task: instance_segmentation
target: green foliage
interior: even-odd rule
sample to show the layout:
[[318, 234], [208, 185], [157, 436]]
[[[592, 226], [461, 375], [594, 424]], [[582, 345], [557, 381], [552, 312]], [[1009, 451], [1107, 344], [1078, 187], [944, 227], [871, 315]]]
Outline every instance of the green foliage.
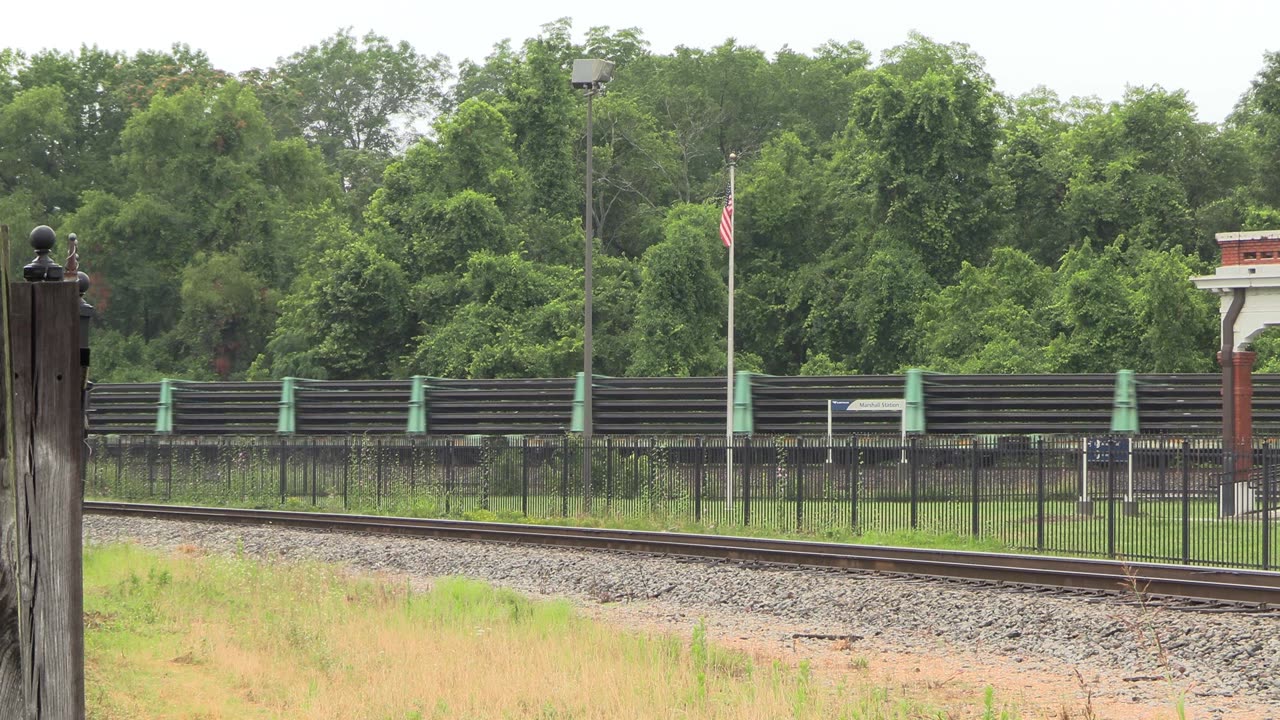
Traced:
[[408, 283], [401, 268], [366, 241], [360, 240], [348, 246], [328, 251], [323, 257], [323, 270], [305, 282], [299, 290], [282, 301], [280, 320], [257, 364], [256, 373], [279, 377], [293, 376], [320, 379], [350, 379], [392, 373], [401, 354], [408, 323]]
[[26, 191], [42, 211], [50, 211], [62, 201], [58, 191], [66, 161], [64, 148], [70, 140], [72, 131], [65, 94], [60, 86], [54, 85], [18, 91], [0, 110], [0, 193], [21, 189]]
[[882, 243], [916, 249], [934, 279], [949, 281], [964, 260], [980, 258], [986, 251], [994, 221], [991, 205], [991, 169], [998, 137], [998, 98], [978, 56], [963, 45], [941, 45], [915, 33], [907, 43], [887, 51], [884, 64], [871, 73], [871, 83], [853, 96], [853, 115], [834, 159], [833, 174], [861, 198], [849, 208], [858, 214], [848, 219], [870, 230]]
[[647, 376], [716, 374], [724, 368], [724, 337], [722, 329], [726, 295], [715, 257], [716, 246], [707, 240], [716, 236], [719, 210], [711, 205], [679, 205], [670, 210], [665, 227], [665, 239], [645, 252], [633, 342], [634, 354], [629, 371], [631, 375]]
[[328, 162], [339, 171], [352, 198], [352, 210], [358, 212], [379, 183], [382, 169], [394, 152], [405, 145], [415, 126], [443, 102], [443, 84], [451, 70], [445, 56], [428, 57], [415, 51], [407, 42], [394, 43], [372, 31], [357, 39], [347, 27], [320, 42], [294, 54], [266, 72], [255, 72], [246, 77], [260, 90], [273, 123], [283, 135], [301, 135], [321, 151]]
[[183, 270], [180, 298], [182, 309], [177, 331], [192, 356], [213, 358], [212, 371], [221, 379], [242, 374], [261, 351], [275, 323], [276, 294], [262, 280], [246, 270], [240, 258], [230, 254], [215, 254], [198, 258]]
[[819, 352], [810, 356], [800, 368], [799, 375], [804, 376], [832, 376], [856, 374], [853, 370], [842, 364], [832, 360], [824, 353]]
[[[1280, 53], [1270, 53], [1226, 125], [1201, 122], [1184, 91], [1134, 86], [1119, 101], [1065, 100], [1043, 86], [1014, 99], [1000, 94], [975, 51], [914, 34], [875, 61], [858, 41], [830, 42], [805, 53], [785, 47], [772, 55], [735, 41], [656, 54], [638, 28], [590, 27], [577, 43], [571, 20], [562, 17], [526, 41], [500, 41], [483, 61], [452, 64], [372, 32], [359, 37], [346, 28], [263, 69], [232, 77], [190, 46], [127, 54], [88, 47], [31, 54], [0, 48], [0, 221], [10, 226], [18, 248], [30, 227], [43, 222], [79, 235], [84, 266], [94, 277], [96, 379], [384, 376], [411, 372], [476, 377], [571, 374], [580, 366], [586, 102], [565, 80], [577, 56], [616, 60], [615, 80], [593, 98], [594, 362], [604, 374], [719, 374], [725, 363], [726, 258], [716, 232], [729, 152], [737, 153], [735, 342], [738, 367], [776, 374], [822, 372], [888, 373], [913, 365], [954, 372], [1114, 371], [1181, 372], [1212, 370], [1217, 331], [1214, 300], [1186, 281], [1216, 264], [1215, 232], [1280, 228]], [[1256, 339], [1264, 368], [1273, 366], [1270, 335]]]
[[965, 262], [958, 273], [956, 284], [945, 288], [922, 307], [920, 316], [921, 336], [921, 358], [931, 369], [959, 373], [1019, 373], [1048, 372], [1051, 366], [1044, 350], [1049, 340], [1047, 326], [1047, 307], [1052, 289], [1052, 274], [1021, 251], [1008, 248], [994, 250], [990, 264], [981, 269]]
[[481, 251], [470, 256], [462, 282], [463, 301], [448, 315], [438, 320], [426, 319], [424, 332], [417, 337], [409, 365], [411, 373], [442, 377], [538, 377], [571, 375], [582, 353], [581, 319], [582, 297], [573, 272], [564, 267], [546, 266], [523, 260], [516, 254], [497, 255]]

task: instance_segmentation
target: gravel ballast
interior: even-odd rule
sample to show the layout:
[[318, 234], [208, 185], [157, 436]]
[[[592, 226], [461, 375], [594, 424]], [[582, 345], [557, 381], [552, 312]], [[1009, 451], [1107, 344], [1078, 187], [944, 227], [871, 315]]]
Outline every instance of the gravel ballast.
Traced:
[[[1212, 614], [1137, 607], [899, 577], [694, 562], [672, 558], [480, 543], [328, 533], [317, 531], [151, 520], [85, 515], [85, 543], [133, 542], [162, 550], [192, 544], [211, 552], [342, 563], [359, 570], [431, 577], [462, 574], [535, 595], [565, 596], [583, 602], [659, 601], [699, 611], [736, 612], [776, 617], [787, 625], [811, 627], [815, 633], [849, 634], [906, 649], [924, 650], [942, 645], [1012, 658], [1033, 657], [1070, 668], [1096, 668], [1133, 677], [1168, 678], [1194, 696], [1236, 698], [1280, 706], [1280, 617], [1237, 613]], [[1134, 696], [1144, 693], [1135, 683]]]

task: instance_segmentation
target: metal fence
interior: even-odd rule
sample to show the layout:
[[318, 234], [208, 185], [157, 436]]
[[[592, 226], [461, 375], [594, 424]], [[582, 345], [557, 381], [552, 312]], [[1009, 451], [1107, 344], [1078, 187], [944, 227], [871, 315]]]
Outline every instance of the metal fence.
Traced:
[[512, 520], [593, 516], [657, 519], [674, 529], [696, 524], [718, 531], [805, 532], [838, 540], [910, 532], [987, 541], [994, 549], [1271, 569], [1280, 551], [1276, 530], [1280, 492], [1273, 470], [1280, 456], [1268, 440], [1240, 453], [1224, 453], [1219, 439], [1154, 437], [1047, 438], [926, 436], [754, 437], [736, 439], [730, 467], [724, 437], [595, 436], [591, 446], [591, 483], [584, 482], [580, 435], [481, 437], [307, 437], [93, 436], [85, 480], [88, 497], [114, 499]]

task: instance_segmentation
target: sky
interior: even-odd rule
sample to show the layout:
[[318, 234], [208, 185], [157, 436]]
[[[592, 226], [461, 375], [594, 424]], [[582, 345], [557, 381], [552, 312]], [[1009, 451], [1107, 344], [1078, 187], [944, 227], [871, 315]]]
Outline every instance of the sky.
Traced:
[[692, 2], [688, 0], [645, 0], [641, 2], [513, 0], [363, 0], [353, 1], [225, 0], [203, 3], [146, 0], [31, 2], [8, 0], [0, 13], [0, 48], [73, 50], [86, 43], [110, 50], [166, 49], [178, 41], [206, 51], [217, 68], [232, 72], [267, 66], [348, 26], [358, 35], [370, 30], [396, 41], [406, 40], [424, 54], [444, 53], [452, 60], [482, 60], [498, 40], [534, 37], [542, 24], [563, 17], [572, 18], [578, 40], [589, 26], [640, 27], [655, 52], [665, 53], [680, 45], [709, 48], [730, 37], [771, 54], [784, 46], [806, 52], [828, 40], [862, 42], [875, 56], [903, 42], [913, 29], [939, 42], [964, 42], [984, 59], [999, 91], [1015, 96], [1043, 84], [1064, 98], [1093, 95], [1105, 101], [1120, 100], [1127, 85], [1185, 89], [1203, 121], [1222, 122], [1261, 68], [1265, 51], [1280, 51], [1280, 3], [1257, 0], [1163, 0], [1078, 0], [1069, 3], [1028, 0], [896, 0], [815, 2], [811, 0]]

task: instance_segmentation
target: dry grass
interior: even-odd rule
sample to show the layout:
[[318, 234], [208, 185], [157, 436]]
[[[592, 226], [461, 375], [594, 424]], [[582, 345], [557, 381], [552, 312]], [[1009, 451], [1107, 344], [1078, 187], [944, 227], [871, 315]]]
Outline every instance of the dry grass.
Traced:
[[922, 706], [894, 689], [832, 685], [812, 676], [806, 664], [795, 667], [758, 661], [707, 643], [704, 634], [692, 626], [688, 637], [623, 634], [577, 615], [565, 602], [539, 603], [471, 581], [446, 579], [427, 592], [413, 592], [404, 580], [356, 578], [323, 564], [277, 565], [185, 553], [167, 558], [123, 545], [86, 551], [86, 580], [88, 697], [91, 718], [370, 718], [398, 720], [413, 718], [827, 718], [874, 719], [947, 718], [949, 714]]

